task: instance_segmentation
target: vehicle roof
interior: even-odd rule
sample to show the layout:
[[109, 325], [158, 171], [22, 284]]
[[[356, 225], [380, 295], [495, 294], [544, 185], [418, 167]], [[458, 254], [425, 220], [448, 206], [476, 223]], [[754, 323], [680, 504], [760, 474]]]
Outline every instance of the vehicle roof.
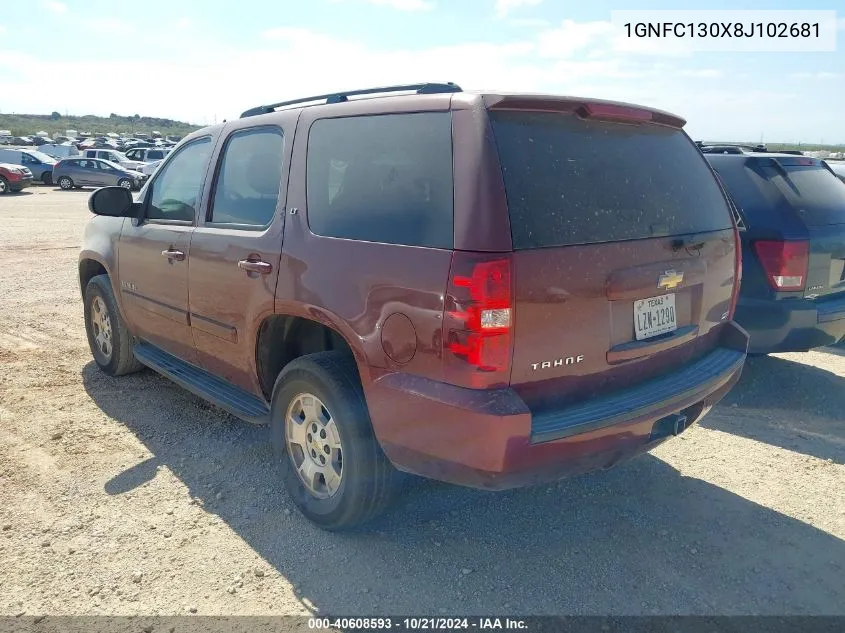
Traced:
[[[357, 116], [372, 113], [385, 114], [389, 113], [458, 110], [483, 108], [488, 110], [501, 109], [517, 109], [533, 111], [547, 111], [576, 112], [578, 107], [590, 104], [634, 109], [652, 114], [654, 122], [668, 124], [681, 128], [686, 124], [685, 119], [672, 113], [654, 108], [632, 103], [558, 94], [492, 91], [461, 91], [457, 92], [426, 94], [383, 94], [351, 98], [345, 102], [325, 103], [301, 103], [281, 107], [272, 112], [247, 117], [256, 124], [265, 123], [291, 112], [308, 111], [318, 117], [327, 116]], [[183, 143], [205, 135], [218, 133], [227, 123], [220, 123], [194, 131], [183, 138]], [[243, 118], [230, 121], [239, 121]]]

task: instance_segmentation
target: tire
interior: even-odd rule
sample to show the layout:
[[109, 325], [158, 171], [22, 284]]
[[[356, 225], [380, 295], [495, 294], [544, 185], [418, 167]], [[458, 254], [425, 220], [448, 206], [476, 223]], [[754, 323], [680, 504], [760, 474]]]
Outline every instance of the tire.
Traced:
[[[274, 387], [271, 409], [271, 434], [274, 452], [280, 463], [284, 485], [293, 503], [306, 518], [325, 530], [334, 531], [349, 529], [373, 519], [387, 507], [400, 485], [401, 477], [383, 453], [374, 435], [354, 359], [347, 354], [331, 351], [303, 356], [289, 363], [280, 374]], [[325, 449], [330, 461], [334, 462], [339, 452], [341, 466], [338, 484], [332, 494], [327, 479], [323, 477], [324, 489], [316, 493], [307, 487], [297, 465], [303, 466], [310, 459], [288, 441], [288, 410], [294, 413], [303, 401], [307, 402], [309, 397], [316, 397], [324, 406], [320, 411], [323, 420], [329, 418], [329, 438], [322, 432], [313, 434], [314, 442], [330, 442], [336, 432], [339, 451]], [[315, 427], [306, 415], [305, 433]], [[329, 463], [324, 469], [336, 471], [336, 467]], [[317, 457], [324, 456], [317, 446]]]
[[4, 176], [0, 176], [0, 195], [6, 194], [10, 192], [10, 187], [8, 181]]
[[52, 179], [52, 173], [50, 172], [44, 172], [42, 175], [41, 179], [43, 184], [48, 186], [53, 184]]
[[132, 180], [124, 178], [118, 181], [118, 186], [123, 187], [123, 188], [131, 191], [133, 188]]
[[63, 176], [58, 179], [58, 183], [59, 187], [63, 190], [70, 190], [74, 188], [74, 184], [71, 178], [66, 176]]
[[[85, 326], [90, 348], [95, 362], [102, 371], [111, 376], [118, 376], [139, 371], [143, 367], [135, 358], [133, 352], [133, 340], [123, 320], [116, 303], [109, 276], [104, 274], [93, 277], [87, 284], [84, 299], [84, 308]], [[98, 338], [100, 332], [108, 329], [108, 336]], [[104, 339], [108, 339], [108, 350], [103, 343]], [[105, 310], [105, 317], [97, 317], [96, 314], [101, 314]]]

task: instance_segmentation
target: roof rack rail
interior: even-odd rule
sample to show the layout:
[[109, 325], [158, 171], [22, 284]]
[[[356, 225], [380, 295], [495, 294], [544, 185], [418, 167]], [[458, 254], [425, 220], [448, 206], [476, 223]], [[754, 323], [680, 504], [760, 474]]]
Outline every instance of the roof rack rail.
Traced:
[[326, 104], [346, 102], [350, 96], [355, 96], [396, 92], [416, 92], [416, 94], [437, 94], [462, 92], [461, 87], [452, 82], [440, 83], [431, 82], [423, 83], [391, 86], [353, 90], [301, 98], [268, 105], [263, 105], [252, 108], [242, 113], [241, 118], [274, 112], [279, 107], [322, 101]]
[[728, 148], [735, 148], [738, 150], [742, 150], [754, 152], [767, 153], [768, 151], [767, 147], [762, 144], [754, 145], [728, 142], [726, 143], [695, 141], [696, 145], [705, 153], [708, 153], [707, 148], [717, 148], [721, 152]]

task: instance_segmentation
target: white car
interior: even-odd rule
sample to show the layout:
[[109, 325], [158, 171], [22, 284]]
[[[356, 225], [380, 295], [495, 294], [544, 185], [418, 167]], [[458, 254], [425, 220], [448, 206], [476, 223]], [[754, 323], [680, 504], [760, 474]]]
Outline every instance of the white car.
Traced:
[[105, 149], [87, 149], [83, 151], [84, 158], [95, 158], [116, 163], [125, 169], [135, 170], [144, 165], [143, 161], [132, 160], [122, 153], [115, 150]]
[[146, 163], [137, 169], [139, 172], [148, 176], [152, 176], [160, 165], [163, 160], [157, 160], [152, 162]]

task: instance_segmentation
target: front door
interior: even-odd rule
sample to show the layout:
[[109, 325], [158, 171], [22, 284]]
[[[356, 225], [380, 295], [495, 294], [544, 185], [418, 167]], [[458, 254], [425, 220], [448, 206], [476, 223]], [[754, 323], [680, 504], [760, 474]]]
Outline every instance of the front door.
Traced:
[[191, 323], [199, 362], [203, 368], [256, 395], [262, 395], [256, 367], [256, 344], [260, 323], [274, 313], [274, 299], [282, 246], [285, 196], [291, 144], [297, 113], [293, 113], [279, 125], [257, 126], [248, 119], [234, 121], [227, 126], [223, 143], [216, 159], [215, 181], [207, 185], [207, 205], [192, 238], [189, 286]]
[[126, 318], [132, 331], [138, 336], [188, 362], [195, 363], [196, 359], [188, 313], [188, 268], [192, 233], [196, 222], [196, 210], [201, 203], [203, 188], [213, 146], [211, 137], [202, 137], [186, 145], [158, 172], [146, 191], [141, 219], [127, 224], [122, 232], [119, 253], [120, 290]]

